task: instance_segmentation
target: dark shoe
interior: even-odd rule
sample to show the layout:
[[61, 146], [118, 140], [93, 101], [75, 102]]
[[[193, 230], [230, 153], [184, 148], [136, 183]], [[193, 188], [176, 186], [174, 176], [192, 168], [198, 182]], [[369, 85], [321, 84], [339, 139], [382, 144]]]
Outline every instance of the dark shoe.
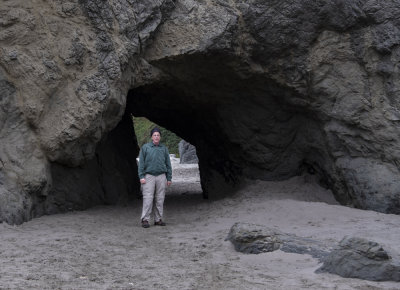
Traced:
[[166, 223], [161, 220], [159, 220], [159, 221], [154, 223], [154, 225], [159, 226], [166, 226]]
[[149, 228], [150, 226], [149, 222], [147, 220], [143, 220], [142, 223], [142, 227], [145, 228]]

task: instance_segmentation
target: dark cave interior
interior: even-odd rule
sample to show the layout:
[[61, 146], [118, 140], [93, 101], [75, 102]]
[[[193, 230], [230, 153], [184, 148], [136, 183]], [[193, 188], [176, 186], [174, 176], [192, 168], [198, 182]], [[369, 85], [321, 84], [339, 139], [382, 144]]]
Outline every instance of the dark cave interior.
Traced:
[[[165, 63], [157, 64], [164, 68], [169, 67], [172, 78], [165, 82], [140, 86], [129, 91], [127, 99], [126, 114], [145, 117], [175, 133], [196, 146], [204, 198], [217, 198], [229, 195], [240, 186], [242, 178], [268, 180], [284, 180], [307, 171], [318, 175], [321, 184], [329, 188], [329, 176], [325, 162], [329, 159], [321, 133], [319, 121], [307, 111], [290, 104], [290, 100], [298, 96], [293, 90], [281, 87], [271, 80], [258, 76], [245, 77], [234, 72], [231, 67], [218, 65], [211, 59], [194, 58], [194, 60], [178, 62], [172, 66]], [[194, 65], [197, 73], [192, 71]]]

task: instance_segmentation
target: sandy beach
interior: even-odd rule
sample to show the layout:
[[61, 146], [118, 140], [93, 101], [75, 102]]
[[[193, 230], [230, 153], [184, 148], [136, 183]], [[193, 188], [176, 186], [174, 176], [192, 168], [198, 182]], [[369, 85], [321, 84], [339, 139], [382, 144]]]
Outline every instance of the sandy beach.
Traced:
[[376, 282], [341, 277], [333, 274], [315, 274], [315, 270], [321, 266], [318, 260], [308, 255], [286, 253], [281, 251], [252, 255], [236, 252], [230, 242], [224, 240], [234, 222], [246, 222], [278, 229], [283, 232], [331, 243], [339, 242], [345, 236], [363, 237], [381, 244], [385, 248], [400, 254], [400, 216], [354, 209], [337, 204], [330, 191], [322, 188], [315, 183], [312, 176], [299, 176], [283, 182], [252, 181], [233, 196], [222, 200], [212, 201], [202, 199], [197, 165], [181, 165], [174, 159], [174, 171], [173, 184], [168, 190], [165, 205], [165, 215], [166, 227], [151, 226], [148, 230], [140, 226], [141, 200], [136, 200], [126, 205], [116, 206], [101, 206], [82, 211], [40, 217], [19, 226], [0, 224], [0, 289], [7, 289], [400, 289], [400, 282]]

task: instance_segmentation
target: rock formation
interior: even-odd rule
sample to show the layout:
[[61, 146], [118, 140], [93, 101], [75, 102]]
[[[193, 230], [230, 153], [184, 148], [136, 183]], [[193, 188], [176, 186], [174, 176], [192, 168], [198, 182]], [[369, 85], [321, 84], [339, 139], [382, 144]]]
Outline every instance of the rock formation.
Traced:
[[307, 170], [316, 174], [323, 185], [329, 187], [342, 204], [389, 213], [400, 213], [399, 137], [400, 105], [397, 99], [399, 93], [400, 25], [400, 9], [396, 1], [339, 0], [319, 1], [297, 0], [293, 1], [229, 0], [205, 1], [183, 0], [117, 0], [44, 1], [3, 0], [0, 9], [0, 221], [20, 223], [35, 216], [102, 203], [115, 203], [133, 196], [138, 187], [134, 159], [138, 149], [134, 135], [130, 131], [130, 115], [144, 116], [178, 134], [197, 148], [203, 190], [206, 197], [218, 197], [233, 191], [243, 177], [270, 180], [282, 180]]
[[323, 265], [317, 271], [317, 273], [327, 272], [339, 275], [348, 278], [356, 278], [377, 281], [400, 281], [400, 261], [398, 255], [393, 259], [382, 246], [375, 242], [369, 241], [365, 239], [352, 237], [345, 237], [339, 244], [328, 256], [324, 258]]
[[322, 243], [322, 242], [308, 238], [299, 237], [292, 234], [287, 234], [274, 229], [253, 224], [245, 223], [241, 223], [237, 222], [232, 226], [226, 240], [229, 240], [234, 245], [235, 250], [246, 254], [257, 254], [275, 251], [279, 249], [280, 250], [289, 253], [308, 254], [315, 258], [322, 260], [329, 256], [331, 251], [332, 245]]
[[178, 145], [179, 149], [180, 161], [181, 164], [196, 164], [198, 163], [198, 159], [195, 146], [192, 145], [184, 140], [181, 140]]
[[346, 237], [335, 247], [330, 243], [300, 237], [290, 234], [283, 233], [275, 229], [253, 224], [243, 223], [235, 223], [231, 228], [226, 240], [229, 240], [234, 245], [235, 250], [246, 254], [258, 254], [281, 250], [288, 253], [308, 254], [315, 258], [319, 259], [323, 264], [315, 273], [327, 272], [339, 275], [346, 278], [356, 278], [374, 281], [400, 281], [400, 261], [398, 253], [393, 253], [393, 257], [378, 243], [361, 238], [355, 237]]

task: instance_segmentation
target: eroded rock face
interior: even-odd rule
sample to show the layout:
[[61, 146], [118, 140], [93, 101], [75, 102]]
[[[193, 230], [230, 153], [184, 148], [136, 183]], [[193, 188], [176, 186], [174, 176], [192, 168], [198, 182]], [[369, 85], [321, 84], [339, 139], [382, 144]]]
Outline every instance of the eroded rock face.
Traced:
[[[385, 212], [400, 213], [399, 140], [399, 45], [400, 9], [395, 1], [223, 1], [170, 0], [166, 1], [104, 1], [96, 0], [35, 2], [19, 0], [2, 2], [0, 9], [0, 104], [0, 221], [19, 223], [34, 216], [71, 208], [83, 208], [94, 204], [108, 202], [113, 203], [129, 196], [137, 185], [135, 163], [120, 157], [138, 154], [133, 135], [126, 133], [111, 133], [125, 114], [142, 115], [174, 131], [197, 148], [204, 196], [216, 197], [233, 191], [243, 177], [271, 180], [284, 179], [308, 170], [315, 172], [326, 186], [332, 188], [337, 199], [344, 204]], [[115, 134], [126, 140], [134, 148], [114, 149]], [[112, 185], [123, 182], [125, 190], [114, 190]], [[101, 160], [110, 160], [108, 170], [103, 169]]]
[[287, 234], [274, 229], [259, 225], [236, 222], [231, 228], [226, 239], [224, 240], [228, 240], [234, 245], [235, 250], [247, 254], [257, 254], [271, 252], [275, 251], [279, 249], [287, 253], [308, 254], [315, 258], [317, 258], [321, 260], [327, 257], [330, 253], [332, 245], [308, 238], [299, 237], [291, 234]]
[[[0, 221], [19, 223], [39, 215], [67, 209], [84, 208], [100, 203], [113, 203], [134, 194], [134, 188], [138, 188], [135, 159], [138, 150], [134, 133], [129, 131], [132, 127], [131, 119], [121, 121], [125, 111], [126, 96], [135, 79], [137, 64], [143, 62], [138, 56], [147, 40], [171, 8], [172, 1], [142, 1], [137, 4], [132, 1], [65, 1], [61, 0], [42, 2], [18, 1], [2, 1], [0, 8], [0, 100], [1, 104], [0, 131]], [[125, 127], [128, 121], [128, 128], [121, 131], [117, 127]]]
[[323, 259], [323, 265], [316, 271], [317, 273], [326, 272], [339, 275], [343, 277], [364, 279], [374, 281], [400, 281], [400, 264], [397, 253], [395, 257], [391, 257], [381, 245], [375, 242], [360, 238], [352, 237], [345, 237], [331, 253]]
[[299, 237], [295, 235], [283, 233], [275, 229], [259, 225], [238, 222], [233, 225], [230, 230], [226, 239], [230, 241], [234, 246], [235, 250], [247, 254], [257, 254], [270, 252], [280, 250], [288, 253], [307, 254], [318, 259], [323, 264], [320, 268], [316, 270], [316, 273], [322, 273], [326, 272], [339, 275], [346, 278], [356, 278], [374, 281], [400, 281], [400, 266], [398, 253], [393, 252], [390, 254], [378, 243], [357, 237], [346, 237], [342, 239], [338, 245], [333, 245], [332, 241], [320, 241], [308, 238]]
[[323, 184], [333, 189], [335, 196], [341, 203], [383, 212], [400, 213], [399, 142], [399, 105], [396, 99], [399, 89], [399, 40], [395, 32], [399, 27], [399, 7], [393, 2], [363, 1], [258, 1], [214, 2], [180, 1], [170, 18], [160, 26], [151, 45], [146, 50], [145, 57], [150, 64], [161, 70], [168, 76], [158, 82], [143, 86], [131, 92], [135, 113], [146, 114], [173, 129], [197, 148], [203, 188], [206, 192], [222, 192], [220, 180], [234, 185], [243, 176], [268, 180], [284, 179], [306, 170], [316, 173]]

